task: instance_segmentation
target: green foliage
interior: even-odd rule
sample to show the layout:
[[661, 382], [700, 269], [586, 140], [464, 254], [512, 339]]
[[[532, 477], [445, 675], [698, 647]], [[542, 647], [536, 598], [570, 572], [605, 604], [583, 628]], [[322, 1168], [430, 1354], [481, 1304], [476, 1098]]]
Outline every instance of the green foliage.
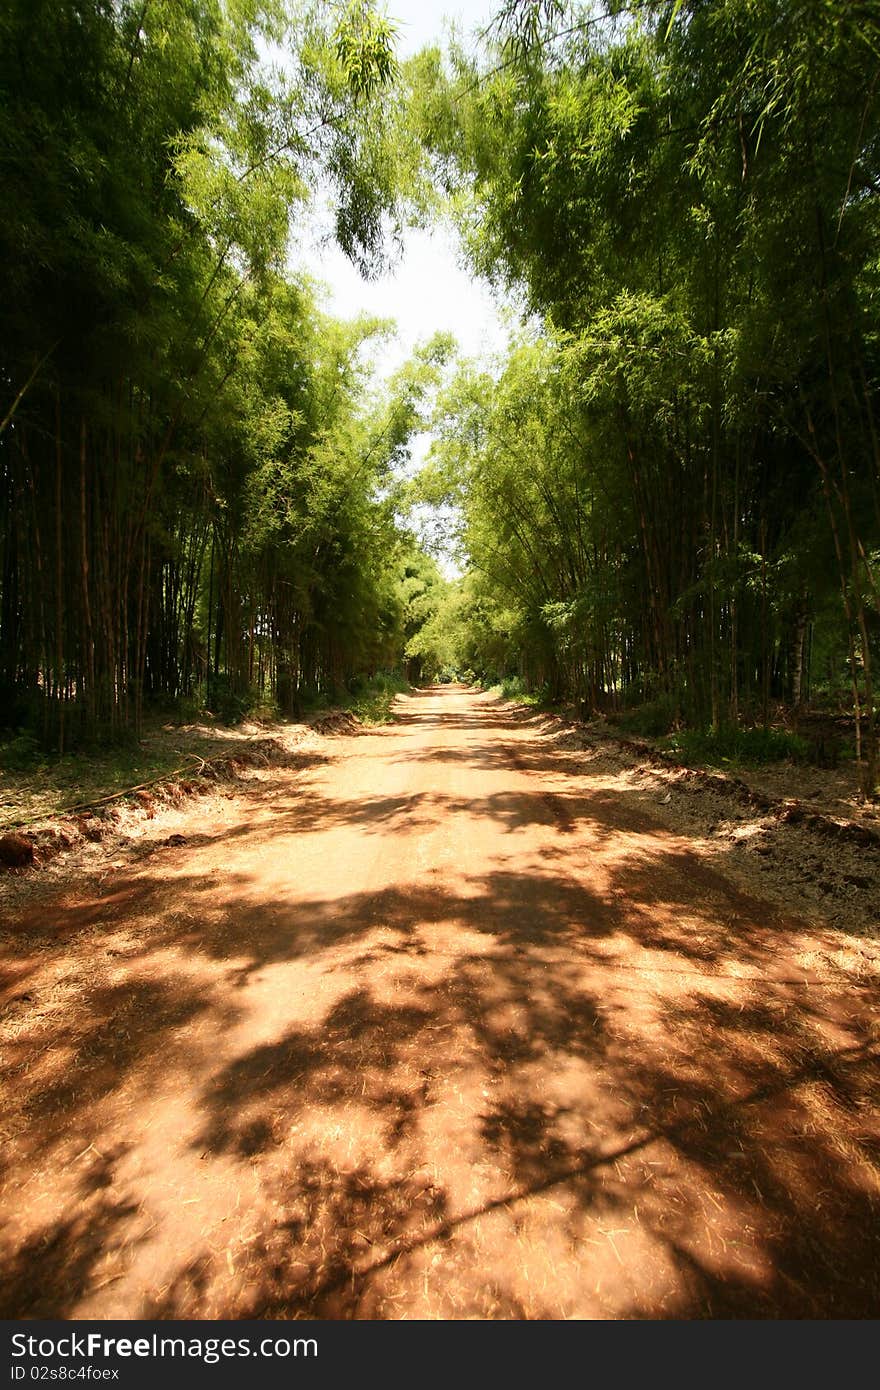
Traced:
[[[0, 746], [0, 825], [10, 825], [25, 815], [52, 817], [72, 808], [167, 775], [183, 767], [197, 768], [198, 762], [188, 762], [175, 747], [173, 735], [150, 739], [149, 747], [132, 740], [93, 746], [86, 751], [58, 756], [49, 754], [32, 738], [22, 735], [14, 741], [17, 746], [14, 751], [8, 743]], [[211, 750], [205, 746], [205, 756], [210, 756]]]
[[356, 683], [350, 682], [350, 694], [342, 699], [342, 707], [352, 710], [367, 725], [381, 725], [389, 722], [393, 719], [392, 708], [396, 696], [409, 690], [410, 686], [404, 677], [394, 672], [382, 672], [369, 679], [357, 681], [357, 689], [351, 688]]
[[224, 725], [235, 725], [241, 723], [255, 708], [259, 702], [259, 693], [253, 689], [238, 689], [234, 678], [224, 672], [219, 672], [213, 676], [205, 697], [205, 708], [217, 716]]
[[767, 721], [771, 702], [801, 703], [828, 671], [839, 698], [848, 683], [865, 714], [863, 788], [870, 791], [878, 777], [874, 684], [880, 615], [877, 425], [880, 400], [878, 138], [876, 8], [834, 0], [792, 6], [781, 0], [659, 0], [567, 8], [510, 0], [480, 53], [424, 54], [412, 71], [412, 109], [477, 271], [516, 289], [541, 325], [515, 344], [497, 380], [463, 371], [447, 391], [425, 491], [461, 507], [460, 543], [482, 587], [481, 642], [488, 613], [505, 614], [506, 644], [493, 659], [467, 660], [476, 672], [523, 670], [525, 683], [612, 712], [638, 701], [641, 719], [661, 733], [685, 720], [695, 728]]
[[356, 96], [369, 96], [379, 87], [386, 86], [397, 74], [397, 65], [394, 54], [395, 27], [363, 0], [355, 0], [346, 9], [334, 32], [336, 55], [343, 69], [347, 83]]
[[786, 731], [772, 728], [737, 728], [725, 727], [717, 731], [681, 730], [667, 738], [662, 746], [684, 761], [721, 766], [726, 764], [757, 765], [787, 760], [795, 762], [805, 762], [809, 755], [809, 745], [806, 739]]
[[510, 700], [527, 705], [539, 706], [547, 703], [548, 698], [546, 690], [530, 691], [520, 676], [512, 676], [506, 678], [492, 689], [500, 694], [503, 699]]
[[617, 715], [615, 722], [624, 731], [651, 737], [660, 737], [669, 733], [677, 721], [675, 702], [668, 695], [645, 703], [637, 708], [625, 711]]
[[[353, 673], [399, 660], [404, 645], [396, 587], [401, 544], [386, 486], [422, 419], [422, 401], [449, 346], [435, 340], [404, 368], [381, 401], [368, 398], [362, 347], [387, 324], [330, 322], [318, 311], [311, 289], [291, 274], [298, 209], [316, 192], [333, 206], [340, 245], [367, 274], [379, 268], [413, 186], [417, 147], [405, 124], [390, 25], [367, 4], [226, 3], [222, 0], [10, 1], [0, 13], [0, 141], [9, 214], [0, 225], [0, 631], [0, 684], [13, 726], [27, 719], [45, 745], [61, 748], [139, 729], [150, 702], [190, 712], [205, 698], [222, 720], [240, 720], [259, 700], [294, 715], [309, 688], [327, 694]], [[271, 62], [271, 45], [284, 48], [284, 65]]]
[[[875, 669], [879, 656], [880, 199], [876, 5], [836, 0], [654, 0], [569, 7], [552, 0], [503, 0], [477, 53], [428, 51], [399, 70], [393, 23], [369, 3], [197, 0], [7, 0], [0, 13], [0, 130], [5, 194], [0, 233], [0, 683], [6, 725], [57, 749], [138, 731], [151, 700], [183, 708], [203, 688], [223, 718], [239, 718], [259, 699], [295, 716], [309, 699], [328, 699], [360, 673], [405, 667], [413, 682], [459, 671], [616, 713], [635, 704], [659, 728], [767, 724], [771, 702], [802, 703], [817, 687], [859, 709], [866, 791], [877, 781]], [[364, 349], [388, 328], [382, 321], [330, 322], [293, 271], [299, 212], [313, 195], [330, 200], [338, 244], [366, 276], [379, 271], [406, 215], [424, 217], [444, 195], [473, 267], [514, 290], [532, 316], [497, 372], [451, 371], [449, 338], [430, 338], [379, 393], [369, 391]], [[466, 576], [449, 584], [410, 533], [423, 507], [441, 508]], [[435, 440], [427, 470], [411, 478], [409, 441], [430, 423]]]
[[0, 744], [0, 770], [18, 772], [34, 766], [43, 756], [39, 740], [26, 730], [22, 730]]
[[451, 660], [451, 648], [447, 621], [448, 589], [433, 559], [413, 545], [408, 555], [404, 555], [402, 572], [398, 584], [405, 660], [409, 679], [414, 683], [433, 680]]

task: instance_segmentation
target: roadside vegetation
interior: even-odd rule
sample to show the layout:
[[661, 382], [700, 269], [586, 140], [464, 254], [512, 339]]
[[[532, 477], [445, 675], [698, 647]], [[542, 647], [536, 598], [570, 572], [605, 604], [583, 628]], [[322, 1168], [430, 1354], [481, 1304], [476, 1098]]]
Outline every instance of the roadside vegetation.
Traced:
[[[0, 228], [0, 755], [7, 789], [19, 775], [63, 781], [68, 768], [148, 769], [142, 738], [162, 724], [300, 717], [334, 705], [386, 720], [396, 685], [464, 676], [521, 698], [602, 716], [704, 761], [850, 761], [863, 798], [878, 788], [876, 664], [880, 661], [880, 199], [879, 6], [835, 0], [640, 0], [633, 4], [505, 0], [476, 46], [453, 41], [399, 64], [393, 19], [368, 3], [62, 0], [53, 6], [10, 0], [0, 19], [0, 126], [8, 214]], [[382, 268], [407, 222], [451, 216], [473, 271], [515, 292], [524, 312], [506, 355], [490, 369], [459, 360], [449, 337], [432, 334], [381, 387], [371, 378], [370, 354], [391, 326], [380, 320], [332, 321], [296, 262], [305, 211], [329, 196], [337, 242], [366, 276]], [[418, 529], [425, 507], [439, 510], [461, 577], [445, 579]], [[434, 439], [426, 467], [413, 476], [410, 441], [427, 428]]]
[[681, 0], [571, 7], [552, 2], [504, 4], [485, 50], [424, 53], [418, 65], [418, 107], [437, 178], [449, 195], [474, 269], [520, 292], [532, 318], [494, 374], [464, 365], [445, 393], [423, 496], [458, 507], [458, 540], [472, 570], [460, 593], [462, 661], [489, 683], [512, 678], [590, 713], [642, 717], [653, 736], [674, 735], [682, 748], [723, 756], [801, 755], [799, 721], [810, 706], [848, 717], [863, 795], [878, 783], [876, 666], [880, 657], [880, 361], [877, 331], [880, 107], [875, 98], [880, 12], [875, 4]]
[[420, 550], [396, 506], [393, 483], [452, 344], [426, 331], [425, 345], [379, 389], [370, 377], [370, 352], [392, 326], [381, 320], [334, 321], [322, 312], [308, 279], [295, 269], [301, 214], [317, 188], [331, 198], [337, 241], [367, 275], [380, 268], [418, 183], [389, 25], [366, 7], [182, 0], [143, 4], [71, 0], [51, 5], [12, 0], [0, 18], [0, 127], [7, 209], [0, 235], [0, 718], [7, 767], [76, 750], [88, 755], [138, 739], [158, 719], [191, 721], [205, 711], [230, 724], [264, 710], [289, 718], [380, 670], [401, 668], [411, 623], [405, 582]]

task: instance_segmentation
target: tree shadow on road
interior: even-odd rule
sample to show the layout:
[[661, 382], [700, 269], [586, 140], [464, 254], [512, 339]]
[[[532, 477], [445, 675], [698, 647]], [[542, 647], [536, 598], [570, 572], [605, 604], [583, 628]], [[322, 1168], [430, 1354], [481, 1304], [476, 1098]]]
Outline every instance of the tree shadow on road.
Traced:
[[[442, 797], [321, 801], [317, 790], [278, 812], [277, 832], [306, 835], [336, 823], [374, 834], [405, 819], [416, 835], [449, 814], [484, 814], [510, 831], [510, 856], [486, 871], [359, 892], [332, 884], [324, 897], [265, 895], [256, 868], [209, 881], [180, 857], [77, 907], [59, 944], [50, 924], [24, 933], [30, 1000], [9, 1017], [9, 1094], [13, 1097], [3, 1200], [14, 1216], [0, 1247], [6, 1316], [289, 1317], [875, 1317], [880, 1295], [880, 1079], [875, 998], [867, 987], [830, 969], [802, 924], [734, 888], [631, 806], [573, 791], [562, 821], [538, 785], [457, 809]], [[158, 1172], [144, 1176], [140, 1104], [181, 1115]], [[599, 848], [626, 829], [622, 851], [587, 875], [564, 827], [555, 854], [552, 827], [568, 821]], [[515, 831], [531, 824], [548, 829], [541, 855], [518, 853]], [[221, 1209], [215, 1194], [240, 1187], [249, 1197]], [[202, 1205], [198, 1221], [175, 1224], [186, 1202]], [[226, 839], [246, 842], [254, 828], [242, 822]]]

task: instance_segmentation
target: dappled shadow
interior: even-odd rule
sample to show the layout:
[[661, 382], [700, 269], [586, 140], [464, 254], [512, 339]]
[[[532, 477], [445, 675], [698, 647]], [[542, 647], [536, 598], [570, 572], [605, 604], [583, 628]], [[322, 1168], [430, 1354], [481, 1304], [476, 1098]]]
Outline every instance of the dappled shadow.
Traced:
[[57, 1044], [71, 1049], [73, 1064], [48, 1084], [35, 1089], [29, 1102], [28, 1111], [40, 1123], [51, 1117], [62, 1127], [75, 1106], [91, 1106], [117, 1087], [133, 1064], [140, 1064], [163, 1048], [167, 1037], [211, 1007], [212, 1001], [186, 983], [172, 978], [158, 982], [138, 980], [87, 991], [83, 1002], [88, 1020], [88, 1029], [61, 1027], [56, 1034]]
[[[625, 1270], [637, 1293], [614, 1309], [618, 1317], [874, 1317], [878, 1292], [878, 1245], [873, 1192], [841, 1169], [841, 1152], [830, 1135], [805, 1139], [796, 1182], [787, 1163], [801, 1123], [810, 1117], [804, 1094], [816, 1070], [812, 1059], [730, 1102], [714, 1087], [688, 1087], [684, 1115], [656, 1114], [643, 1102], [636, 1132], [611, 1145], [603, 1135], [578, 1145], [570, 1138], [577, 1107], [503, 1098], [478, 1116], [481, 1139], [508, 1179], [504, 1192], [473, 1205], [452, 1205], [448, 1191], [425, 1171], [406, 1172], [390, 1181], [366, 1165], [349, 1172], [330, 1162], [306, 1158], [271, 1196], [287, 1215], [248, 1247], [243, 1295], [222, 1290], [221, 1272], [204, 1270], [201, 1288], [186, 1269], [148, 1316], [185, 1317], [208, 1305], [212, 1316], [393, 1317], [414, 1283], [427, 1289], [440, 1260], [444, 1275], [428, 1305], [438, 1316], [547, 1317], [583, 1309], [584, 1288], [564, 1278], [541, 1297], [527, 1291], [531, 1241], [561, 1231], [573, 1270], [591, 1284], [596, 1269], [582, 1253], [597, 1245]], [[872, 1103], [876, 1102], [876, 1055], [858, 1047], [824, 1058], [822, 1063]], [[665, 1094], [680, 1093], [679, 1079], [647, 1066], [630, 1079], [630, 1091], [647, 1103], [658, 1083], [675, 1081]], [[507, 1265], [492, 1258], [500, 1246]]]
[[[213, 1026], [229, 1027], [235, 1016], [235, 1005], [181, 975], [163, 973], [160, 979], [129, 978], [123, 982], [78, 987], [68, 1009], [50, 1017], [50, 1045], [35, 1048], [26, 1038], [7, 1045], [0, 1080], [6, 1095], [6, 1118], [16, 1131], [16, 1165], [34, 1171], [75, 1135], [83, 1141], [76, 1165], [70, 1162], [70, 1179], [80, 1197], [114, 1185], [116, 1166], [135, 1143], [106, 1135], [93, 1147], [101, 1127], [101, 1103], [116, 1100], [131, 1076], [139, 1077], [141, 1088], [149, 1088], [153, 1070], [167, 1073], [175, 1060], [189, 1061], [188, 1034], [201, 1018], [209, 1017]], [[12, 1166], [7, 1145], [2, 1171]], [[36, 1008], [43, 1002], [37, 993]]]
[[84, 1292], [100, 1282], [100, 1266], [113, 1262], [123, 1245], [130, 1250], [135, 1242], [131, 1227], [137, 1216], [138, 1201], [103, 1193], [94, 1201], [82, 1201], [64, 1220], [47, 1222], [18, 1244], [0, 1253], [0, 1318], [11, 1319], [23, 1317], [48, 1318], [67, 1316]]
[[[691, 1184], [660, 1185], [640, 1207], [641, 1220], [661, 1231], [678, 1259], [686, 1252], [697, 1286], [683, 1312], [727, 1316], [876, 1316], [880, 1283], [876, 1169], [852, 1153], [855, 1136], [846, 1116], [856, 1096], [863, 1115], [878, 1114], [878, 1051], [867, 1041], [825, 1052], [791, 1040], [777, 1025], [766, 1045], [777, 1061], [759, 1066], [754, 1034], [713, 1035], [712, 1058], [686, 1069], [683, 1060], [688, 1044], [706, 1044], [711, 1018], [698, 1006], [676, 1020], [682, 1047], [677, 1059], [660, 1064], [649, 1056], [633, 1068], [627, 1091], [639, 1097], [660, 1094], [666, 1098], [650, 1138], [661, 1135], [679, 1170], [692, 1174]], [[733, 1237], [742, 1253], [754, 1245], [751, 1258], [742, 1260], [749, 1278], [731, 1278], [723, 1244]], [[738, 1208], [738, 1219], [724, 1226], [705, 1198], [705, 1191]], [[758, 1085], [731, 1100], [748, 1076], [760, 1078]], [[619, 1193], [620, 1210], [629, 1208], [629, 1196]]]
[[[522, 859], [512, 849], [508, 866], [457, 878], [457, 891], [444, 882], [425, 878], [364, 892], [341, 892], [330, 884], [326, 896], [271, 899], [253, 891], [259, 882], [257, 874], [227, 872], [220, 878], [178, 873], [171, 879], [147, 875], [115, 885], [111, 891], [66, 914], [68, 926], [112, 923], [119, 915], [134, 911], [151, 917], [150, 936], [125, 951], [126, 960], [147, 959], [161, 946], [176, 946], [220, 962], [229, 959], [238, 984], [266, 964], [300, 959], [367, 938], [379, 926], [398, 934], [394, 942], [371, 948], [412, 954], [429, 950], [422, 930], [434, 923], [456, 922], [491, 940], [491, 944], [520, 950], [555, 945], [587, 952], [598, 939], [624, 932], [645, 950], [664, 952], [711, 971], [732, 962], [740, 972], [749, 965], [780, 979], [806, 981], [809, 975], [773, 962], [780, 933], [798, 930], [797, 919], [741, 890], [666, 834], [651, 835], [608, 864], [601, 884], [573, 871], [591, 864], [543, 849]], [[410, 832], [417, 835], [422, 823], [410, 821]], [[610, 817], [603, 830], [613, 835]]]
[[[397, 881], [315, 878], [268, 891], [255, 856], [267, 827], [245, 818], [204, 839], [229, 855], [222, 875], [177, 852], [71, 908], [19, 926], [27, 963], [11, 962], [11, 1056], [7, 1202], [25, 1175], [40, 1174], [0, 1247], [6, 1315], [76, 1316], [84, 1301], [100, 1315], [163, 1317], [875, 1317], [880, 1295], [880, 1122], [876, 1001], [866, 985], [826, 971], [803, 924], [736, 888], [648, 818], [638, 799], [562, 780], [550, 749], [486, 702], [442, 721], [443, 734], [477, 741], [438, 748], [469, 760], [486, 794], [447, 786], [343, 796], [320, 773], [273, 808], [272, 834], [300, 845], [311, 836], [350, 831], [352, 847], [386, 835], [423, 849]], [[144, 1113], [174, 1115], [145, 1165]], [[468, 828], [493, 833], [490, 858], [467, 860]], [[459, 822], [464, 830], [445, 859], [428, 837]], [[441, 716], [418, 696], [403, 711], [412, 726]], [[399, 730], [361, 741], [397, 757]]]
[[[318, 899], [253, 901], [248, 892], [248, 879], [226, 884], [226, 895], [213, 891], [212, 900], [199, 917], [181, 926], [176, 909], [159, 919], [143, 952], [145, 962], [159, 945], [181, 947], [219, 961], [229, 961], [228, 973], [239, 987], [267, 965], [329, 955], [341, 948], [349, 948], [353, 965], [366, 964], [377, 955], [420, 956], [430, 951], [429, 929], [433, 924], [458, 923], [485, 939], [487, 952], [503, 947], [522, 953], [535, 946], [583, 948], [591, 938], [612, 935], [623, 925], [627, 912], [622, 902], [588, 890], [569, 877], [549, 871], [520, 871], [509, 869], [467, 879], [465, 892], [455, 893], [441, 884], [405, 885]], [[176, 897], [202, 893], [201, 883], [177, 882]], [[394, 936], [377, 943], [373, 938], [379, 929]]]
[[[214, 1078], [203, 1099], [210, 1121], [192, 1142], [197, 1150], [232, 1150], [247, 1157], [277, 1142], [289, 1124], [316, 1105], [345, 1109], [352, 1104], [375, 1111], [378, 1133], [391, 1148], [406, 1135], [420, 1101], [424, 1102], [424, 1086], [395, 1087], [387, 1082], [402, 1049], [418, 1037], [433, 1017], [427, 1009], [380, 1005], [364, 990], [345, 995], [316, 1030], [288, 1032], [278, 1043], [264, 1045], [238, 1058]], [[266, 1122], [266, 1113], [272, 1114], [272, 1124]]]
[[194, 1261], [179, 1272], [161, 1297], [145, 1304], [145, 1318], [203, 1317], [206, 1305], [215, 1317], [281, 1318], [302, 1317], [337, 1318], [382, 1316], [369, 1288], [369, 1274], [359, 1277], [356, 1270], [365, 1252], [383, 1251], [409, 1233], [413, 1243], [444, 1219], [445, 1197], [425, 1173], [387, 1179], [365, 1164], [345, 1173], [322, 1159], [303, 1160], [287, 1180], [273, 1190], [273, 1198], [285, 1216], [263, 1230], [242, 1254], [238, 1292], [217, 1300], [210, 1261]]
[[[210, 1123], [193, 1139], [193, 1147], [250, 1154], [279, 1142], [279, 1134], [320, 1106], [335, 1108], [356, 1126], [357, 1112], [371, 1112], [370, 1126], [390, 1148], [411, 1137], [420, 1111], [458, 1074], [468, 1073], [476, 1055], [491, 1085], [517, 1064], [544, 1062], [555, 1052], [570, 1059], [595, 1059], [603, 1052], [603, 1015], [597, 1003], [562, 966], [548, 986], [537, 985], [530, 963], [507, 952], [487, 957], [463, 955], [436, 983], [421, 985], [407, 1004], [384, 1003], [363, 987], [344, 995], [315, 1028], [290, 1030], [275, 1043], [256, 1047], [217, 1073], [201, 1098]], [[273, 1124], [261, 1123], [260, 1117], [272, 1113]], [[459, 1037], [463, 1047], [449, 1047]], [[401, 1071], [397, 1085], [389, 1079]]]

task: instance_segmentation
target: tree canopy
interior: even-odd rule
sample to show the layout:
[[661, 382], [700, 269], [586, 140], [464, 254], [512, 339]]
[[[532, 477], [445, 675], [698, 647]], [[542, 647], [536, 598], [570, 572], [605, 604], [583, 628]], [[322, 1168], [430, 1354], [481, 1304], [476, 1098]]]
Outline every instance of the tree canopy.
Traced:
[[0, 129], [8, 213], [0, 230], [2, 432], [0, 436], [0, 698], [6, 723], [35, 722], [49, 743], [139, 728], [145, 702], [200, 695], [228, 714], [262, 691], [291, 713], [305, 691], [332, 688], [354, 671], [396, 661], [404, 643], [404, 601], [398, 591], [410, 542], [397, 526], [382, 484], [418, 419], [419, 399], [442, 346], [435, 345], [376, 402], [371, 399], [362, 351], [382, 323], [331, 323], [319, 309], [307, 281], [293, 272], [299, 218], [313, 193], [332, 196], [337, 241], [366, 275], [381, 265], [415, 166], [403, 126], [391, 27], [367, 6], [285, 5], [269, 0], [11, 0], [0, 18]]
[[632, 5], [507, 4], [491, 30], [493, 42], [475, 58], [458, 49], [421, 55], [415, 80], [421, 130], [477, 272], [520, 290], [542, 326], [540, 341], [516, 344], [497, 381], [473, 376], [451, 391], [430, 487], [444, 477], [463, 508], [463, 543], [498, 607], [512, 611], [518, 636], [508, 653], [528, 679], [600, 708], [632, 699], [656, 701], [662, 719], [711, 724], [768, 717], [771, 699], [800, 704], [813, 684], [847, 671], [867, 789], [877, 782], [874, 675], [880, 636], [876, 314], [880, 193], [880, 11], [876, 5], [788, 0], [645, 0]]
[[[147, 703], [200, 697], [231, 711], [266, 693], [288, 714], [310, 693], [389, 665], [420, 678], [444, 668], [511, 675], [592, 709], [647, 702], [661, 725], [769, 722], [775, 702], [799, 706], [823, 684], [847, 687], [866, 792], [877, 784], [876, 668], [880, 653], [880, 474], [877, 304], [880, 270], [880, 5], [839, 0], [505, 0], [473, 50], [454, 41], [399, 62], [393, 17], [373, 5], [221, 0], [8, 0], [0, 17], [0, 125], [7, 212], [0, 228], [0, 694], [5, 724], [32, 724], [49, 745], [139, 728]], [[382, 323], [329, 321], [295, 262], [298, 231], [314, 197], [329, 198], [337, 242], [366, 277], [381, 269], [406, 223], [438, 211], [455, 219], [473, 271], [521, 295], [525, 322], [499, 369], [449, 364], [452, 344], [434, 339], [377, 394], [363, 364]], [[414, 500], [453, 507], [464, 579], [449, 588], [405, 519]], [[424, 427], [437, 389], [432, 457], [419, 480], [403, 477], [409, 439]]]

